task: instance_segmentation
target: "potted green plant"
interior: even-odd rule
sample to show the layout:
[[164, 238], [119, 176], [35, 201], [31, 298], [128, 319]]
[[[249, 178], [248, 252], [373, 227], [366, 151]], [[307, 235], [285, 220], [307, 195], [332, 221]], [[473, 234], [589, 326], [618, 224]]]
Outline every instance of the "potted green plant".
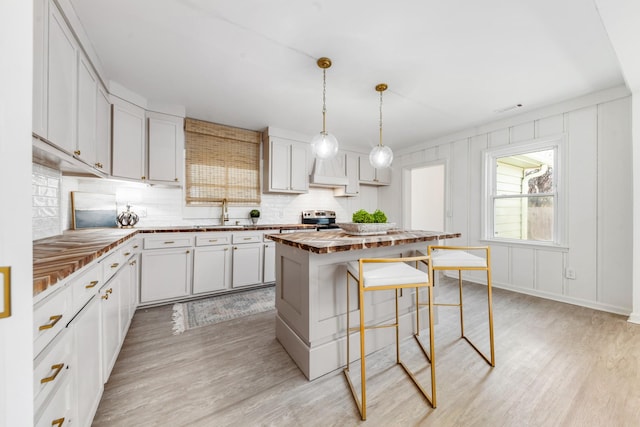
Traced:
[[260, 216], [260, 211], [256, 209], [252, 209], [249, 213], [249, 215], [253, 224], [257, 224], [258, 220]]
[[372, 213], [370, 213], [363, 209], [361, 209], [353, 213], [351, 223], [339, 223], [338, 226], [348, 234], [355, 235], [371, 235], [386, 234], [387, 232], [395, 227], [395, 223], [388, 223], [385, 213], [378, 209]]

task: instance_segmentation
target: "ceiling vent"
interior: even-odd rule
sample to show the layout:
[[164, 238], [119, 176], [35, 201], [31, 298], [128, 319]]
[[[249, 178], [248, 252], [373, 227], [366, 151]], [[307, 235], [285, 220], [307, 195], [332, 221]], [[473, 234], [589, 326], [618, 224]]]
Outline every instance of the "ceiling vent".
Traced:
[[511, 106], [510, 106], [495, 110], [494, 111], [494, 112], [499, 114], [507, 112], [523, 107], [523, 104], [516, 104]]

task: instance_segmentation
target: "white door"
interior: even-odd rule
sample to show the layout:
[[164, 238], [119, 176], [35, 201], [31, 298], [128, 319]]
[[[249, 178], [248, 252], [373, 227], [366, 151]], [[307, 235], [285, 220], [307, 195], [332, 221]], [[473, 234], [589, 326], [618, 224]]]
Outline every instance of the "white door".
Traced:
[[409, 217], [408, 228], [418, 230], [424, 230], [441, 231], [445, 230], [445, 166], [442, 162], [437, 164], [412, 168], [408, 171], [409, 177], [409, 197], [406, 198], [406, 203], [410, 204], [408, 211], [410, 213]]
[[[0, 67], [0, 180], [0, 200], [3, 207], [0, 211], [0, 267], [11, 267], [11, 317], [0, 318], [0, 427], [32, 425], [33, 421], [33, 311], [32, 282], [31, 191], [32, 65], [33, 2], [21, 0], [3, 0], [0, 4], [0, 40], [9, 42], [0, 43], [0, 55], [4, 58], [11, 58], [11, 67]], [[0, 312], [4, 312], [5, 299], [3, 294]], [[4, 290], [4, 280], [0, 280], [0, 289]]]

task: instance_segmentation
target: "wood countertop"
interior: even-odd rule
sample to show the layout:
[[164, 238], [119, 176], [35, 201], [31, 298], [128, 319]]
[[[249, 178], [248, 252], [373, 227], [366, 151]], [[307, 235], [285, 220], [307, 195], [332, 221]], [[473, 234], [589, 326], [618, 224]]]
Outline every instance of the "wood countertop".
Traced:
[[60, 235], [33, 241], [33, 293], [34, 297], [50, 288], [54, 285], [139, 233], [193, 232], [254, 231], [303, 229], [316, 228], [312, 225], [294, 224], [257, 224], [259, 225], [235, 226], [177, 226], [119, 229], [115, 228], [103, 228], [76, 230], [69, 230]]
[[392, 230], [383, 235], [361, 236], [350, 235], [341, 230], [339, 231], [323, 231], [269, 235], [268, 238], [278, 243], [298, 248], [302, 250], [320, 254], [325, 254], [346, 251], [391, 246], [456, 238], [461, 237], [461, 233], [414, 230]]

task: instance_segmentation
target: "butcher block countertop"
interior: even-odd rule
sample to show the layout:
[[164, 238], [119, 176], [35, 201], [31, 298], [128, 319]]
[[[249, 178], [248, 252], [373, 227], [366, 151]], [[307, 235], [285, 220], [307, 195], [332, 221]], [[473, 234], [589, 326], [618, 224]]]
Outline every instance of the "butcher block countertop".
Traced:
[[427, 242], [461, 237], [461, 233], [414, 230], [394, 230], [382, 235], [357, 236], [347, 234], [344, 230], [338, 231], [324, 231], [271, 235], [267, 237], [278, 243], [294, 247], [317, 254], [324, 254], [354, 250], [392, 246], [422, 242]]
[[69, 230], [60, 235], [33, 241], [33, 295], [36, 296], [126, 241], [138, 233], [185, 232], [242, 231], [286, 230], [315, 228], [315, 226], [296, 224], [259, 224], [257, 225], [235, 226], [175, 226], [121, 229], [115, 228], [103, 228], [76, 230]]

